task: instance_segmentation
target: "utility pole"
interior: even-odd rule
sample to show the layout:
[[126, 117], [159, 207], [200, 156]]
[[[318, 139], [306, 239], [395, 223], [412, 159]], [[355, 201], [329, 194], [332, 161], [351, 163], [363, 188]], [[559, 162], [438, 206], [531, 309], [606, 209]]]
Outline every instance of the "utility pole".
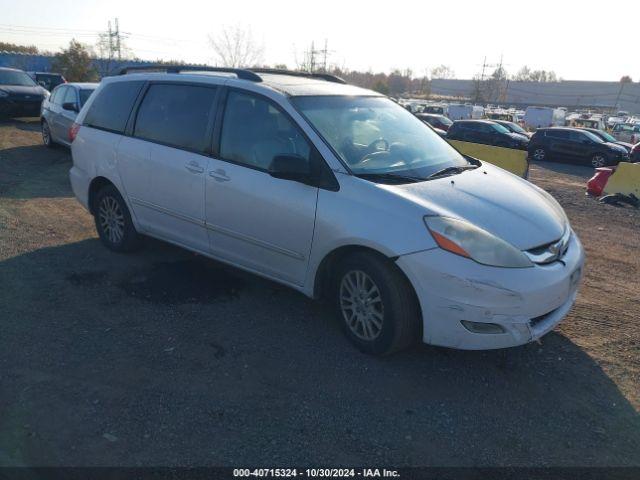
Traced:
[[114, 35], [116, 40], [116, 48], [119, 62], [120, 60], [121, 62], [121, 40], [119, 26], [119, 19], [115, 17], [115, 31]]

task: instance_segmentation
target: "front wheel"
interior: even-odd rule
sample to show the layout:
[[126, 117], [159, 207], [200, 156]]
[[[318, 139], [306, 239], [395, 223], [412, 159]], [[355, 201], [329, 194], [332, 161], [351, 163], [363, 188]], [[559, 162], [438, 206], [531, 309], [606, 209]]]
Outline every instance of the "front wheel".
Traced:
[[594, 154], [591, 160], [591, 164], [594, 168], [603, 167], [607, 165], [607, 157], [603, 154], [599, 153], [595, 153], [597, 154]]
[[533, 152], [532, 156], [534, 160], [539, 161], [543, 161], [547, 158], [547, 154], [545, 149], [543, 148], [537, 148], [533, 150]]
[[137, 232], [134, 226], [127, 206], [124, 200], [116, 188], [112, 185], [107, 185], [101, 189], [97, 194], [94, 201], [93, 209], [96, 227], [100, 239], [105, 246], [111, 250], [120, 253], [134, 251], [141, 245], [141, 237]]
[[341, 262], [336, 272], [333, 290], [337, 314], [350, 341], [360, 350], [366, 353], [378, 355], [388, 354], [405, 348], [416, 342], [420, 338], [421, 328], [421, 320], [420, 309], [411, 285], [398, 268], [391, 261], [376, 255], [362, 252], [354, 254]]

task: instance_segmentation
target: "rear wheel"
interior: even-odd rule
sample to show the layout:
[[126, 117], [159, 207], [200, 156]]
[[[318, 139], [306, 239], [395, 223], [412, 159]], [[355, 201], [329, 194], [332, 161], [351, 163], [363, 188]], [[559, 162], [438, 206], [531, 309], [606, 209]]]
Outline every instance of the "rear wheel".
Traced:
[[56, 143], [52, 140], [50, 128], [47, 121], [43, 120], [41, 124], [42, 136], [44, 145], [49, 148], [52, 148], [55, 144]]
[[421, 330], [421, 318], [419, 306], [411, 285], [398, 268], [391, 261], [373, 254], [362, 252], [352, 255], [340, 263], [336, 272], [333, 292], [337, 313], [346, 335], [357, 348], [366, 353], [380, 355], [388, 354], [408, 347], [419, 339]]
[[135, 229], [127, 206], [124, 200], [116, 188], [112, 185], [105, 185], [96, 195], [93, 206], [94, 217], [97, 231], [102, 242], [106, 247], [113, 251], [122, 253], [133, 251], [140, 247], [141, 243], [141, 237]]

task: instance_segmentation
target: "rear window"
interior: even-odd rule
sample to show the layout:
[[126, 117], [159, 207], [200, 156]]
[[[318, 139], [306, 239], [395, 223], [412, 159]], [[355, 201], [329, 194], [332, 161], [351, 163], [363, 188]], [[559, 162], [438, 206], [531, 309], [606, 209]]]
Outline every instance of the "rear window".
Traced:
[[216, 88], [187, 85], [156, 84], [151, 86], [146, 93], [138, 111], [134, 136], [174, 147], [199, 152], [205, 151], [209, 142], [206, 136], [206, 132], [213, 118], [213, 112]]
[[91, 105], [84, 120], [84, 125], [117, 133], [123, 133], [134, 102], [144, 82], [142, 81], [128, 81], [108, 84], [102, 89]]

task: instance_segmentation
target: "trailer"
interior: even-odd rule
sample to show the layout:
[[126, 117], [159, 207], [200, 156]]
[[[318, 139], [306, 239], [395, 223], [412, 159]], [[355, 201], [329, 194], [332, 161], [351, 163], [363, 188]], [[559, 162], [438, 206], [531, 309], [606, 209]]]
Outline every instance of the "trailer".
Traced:
[[453, 121], [457, 120], [472, 119], [479, 119], [483, 118], [484, 114], [484, 108], [480, 106], [465, 104], [450, 104], [448, 108], [448, 112], [447, 116]]
[[528, 106], [525, 112], [524, 119], [525, 126], [536, 129], [554, 126], [565, 126], [565, 120], [566, 110], [558, 108]]

